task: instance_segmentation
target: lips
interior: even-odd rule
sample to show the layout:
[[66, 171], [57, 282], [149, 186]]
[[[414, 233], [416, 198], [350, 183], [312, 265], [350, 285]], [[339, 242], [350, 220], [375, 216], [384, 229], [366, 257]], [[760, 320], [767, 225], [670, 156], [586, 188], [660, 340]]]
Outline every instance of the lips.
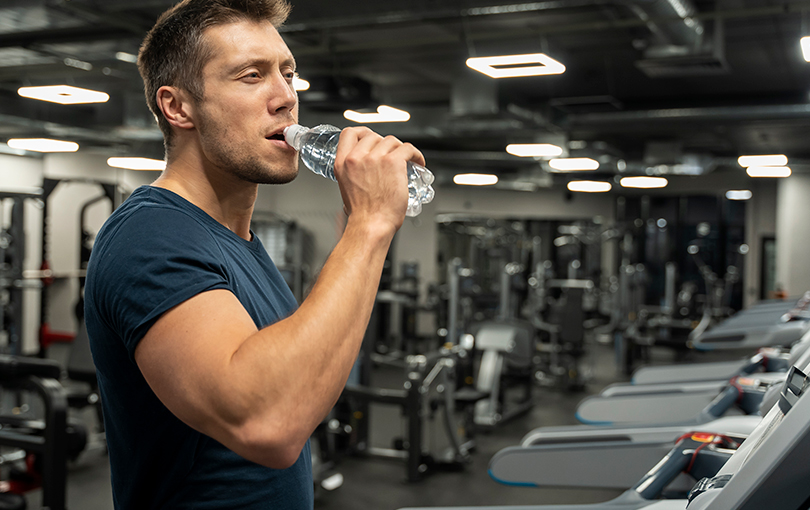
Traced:
[[273, 140], [286, 141], [284, 135], [284, 130], [287, 126], [286, 125], [282, 126], [278, 129], [278, 130], [267, 136], [265, 138], [269, 140]]

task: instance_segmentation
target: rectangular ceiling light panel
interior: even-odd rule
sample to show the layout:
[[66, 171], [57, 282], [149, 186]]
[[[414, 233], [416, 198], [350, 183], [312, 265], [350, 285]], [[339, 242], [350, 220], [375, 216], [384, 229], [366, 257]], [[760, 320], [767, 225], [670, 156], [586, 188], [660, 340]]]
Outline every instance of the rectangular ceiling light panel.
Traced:
[[7, 145], [14, 149], [38, 152], [76, 152], [80, 146], [76, 142], [49, 139], [39, 138], [33, 138], [29, 139], [9, 139]]
[[18, 88], [18, 94], [23, 97], [62, 104], [76, 104], [99, 103], [107, 102], [109, 99], [109, 95], [103, 92], [86, 89], [65, 85], [55, 85], [51, 86], [25, 87]]
[[483, 57], [470, 58], [466, 61], [466, 65], [471, 68], [493, 78], [506, 78], [545, 75], [562, 74], [566, 69], [563, 64], [542, 53], [533, 54]]
[[727, 199], [732, 200], [739, 200], [737, 201], [747, 200], [751, 199], [753, 195], [750, 190], [728, 190], [725, 195]]
[[568, 190], [575, 192], [585, 192], [594, 193], [607, 192], [611, 190], [612, 186], [609, 182], [599, 181], [592, 181], [584, 180], [582, 181], [572, 181], [567, 184]]
[[482, 174], [469, 173], [465, 174], [459, 174], [455, 175], [453, 180], [455, 184], [460, 185], [482, 186], [495, 185], [498, 181], [498, 176], [491, 174]]
[[406, 111], [395, 108], [385, 105], [380, 105], [377, 109], [377, 113], [363, 113], [352, 110], [345, 110], [344, 117], [348, 120], [359, 123], [371, 123], [394, 122], [407, 122], [410, 118], [410, 114]]
[[556, 157], [561, 155], [563, 151], [561, 147], [553, 144], [509, 144], [506, 148], [507, 153], [521, 157]]
[[627, 188], [652, 189], [666, 187], [668, 183], [667, 179], [662, 177], [635, 176], [631, 177], [625, 177], [620, 180], [620, 186]]
[[788, 158], [782, 154], [771, 154], [769, 155], [750, 155], [740, 156], [738, 159], [738, 164], [743, 167], [762, 166], [785, 166], [788, 162]]
[[790, 176], [792, 172], [790, 168], [786, 166], [752, 166], [747, 168], [747, 173], [750, 177], [765, 178], [785, 178]]
[[110, 167], [134, 170], [153, 171], [160, 171], [165, 170], [166, 165], [165, 161], [139, 157], [112, 157], [107, 159], [107, 163]]
[[599, 162], [591, 158], [560, 158], [556, 159], [549, 160], [549, 166], [555, 170], [564, 172], [567, 171], [590, 171], [597, 170], [600, 166]]

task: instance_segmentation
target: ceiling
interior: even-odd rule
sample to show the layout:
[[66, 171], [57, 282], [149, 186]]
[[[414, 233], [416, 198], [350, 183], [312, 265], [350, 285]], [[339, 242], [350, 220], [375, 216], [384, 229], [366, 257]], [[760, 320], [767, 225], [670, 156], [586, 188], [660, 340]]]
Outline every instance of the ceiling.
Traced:
[[[297, 59], [301, 76], [313, 84], [309, 91], [300, 93], [302, 123], [350, 125], [341, 115], [346, 108], [359, 110], [385, 104], [411, 112], [410, 122], [379, 124], [374, 128], [412, 142], [426, 154], [428, 165], [443, 181], [460, 171], [487, 171], [502, 176], [502, 185], [525, 189], [551, 185], [569, 177], [550, 174], [546, 163], [512, 156], [504, 151], [508, 143], [552, 142], [565, 147], [570, 156], [592, 156], [602, 163], [596, 174], [607, 178], [620, 174], [672, 174], [703, 175], [731, 169], [740, 154], [785, 153], [795, 172], [810, 162], [810, 66], [802, 57], [798, 39], [809, 31], [810, 0], [554, 0], [520, 3], [499, 0], [297, 0], [282, 33]], [[83, 150], [162, 158], [161, 135], [144, 103], [141, 81], [134, 64], [116, 59], [116, 52], [136, 53], [143, 36], [172, 0], [0, 0], [0, 143], [12, 137], [57, 137], [79, 142]], [[467, 57], [544, 52], [567, 66], [565, 74], [493, 80], [464, 66]], [[106, 91], [112, 99], [101, 105], [56, 105], [17, 96], [19, 86], [64, 84]]]

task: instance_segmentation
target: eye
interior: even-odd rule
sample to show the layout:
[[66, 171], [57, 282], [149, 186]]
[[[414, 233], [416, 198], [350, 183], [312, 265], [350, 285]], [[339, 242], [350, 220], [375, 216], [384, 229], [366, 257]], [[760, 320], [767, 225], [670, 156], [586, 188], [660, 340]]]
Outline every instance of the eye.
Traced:
[[240, 78], [242, 79], [253, 80], [257, 80], [261, 78], [262, 77], [260, 72], [258, 71], [253, 71], [246, 73]]

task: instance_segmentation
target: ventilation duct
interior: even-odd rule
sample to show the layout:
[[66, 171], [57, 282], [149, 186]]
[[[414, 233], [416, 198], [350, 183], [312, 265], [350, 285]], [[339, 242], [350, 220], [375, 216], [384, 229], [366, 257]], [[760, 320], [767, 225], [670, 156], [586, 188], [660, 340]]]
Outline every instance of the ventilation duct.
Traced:
[[725, 58], [725, 49], [722, 19], [703, 23], [690, 17], [698, 11], [686, 0], [658, 0], [649, 4], [640, 3], [633, 8], [642, 19], [673, 19], [671, 22], [658, 21], [646, 23], [654, 35], [652, 44], [645, 50], [643, 59], [636, 62], [636, 67], [649, 77], [656, 78], [715, 75], [728, 73], [729, 68]]

